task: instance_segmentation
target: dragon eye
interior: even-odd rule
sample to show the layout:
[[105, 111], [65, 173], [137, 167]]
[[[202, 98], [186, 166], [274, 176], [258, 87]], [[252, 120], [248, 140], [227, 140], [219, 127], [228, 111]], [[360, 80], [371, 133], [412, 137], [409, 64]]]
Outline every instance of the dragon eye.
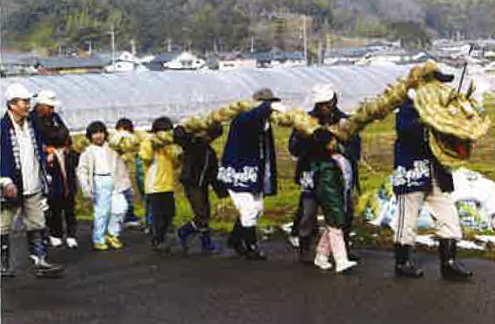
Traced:
[[462, 101], [461, 106], [466, 114], [466, 117], [469, 119], [473, 118], [475, 114], [475, 112], [473, 108], [471, 106], [468, 100], [467, 102], [463, 102]]
[[456, 115], [458, 113], [458, 109], [455, 107], [449, 107], [448, 110], [451, 115]]

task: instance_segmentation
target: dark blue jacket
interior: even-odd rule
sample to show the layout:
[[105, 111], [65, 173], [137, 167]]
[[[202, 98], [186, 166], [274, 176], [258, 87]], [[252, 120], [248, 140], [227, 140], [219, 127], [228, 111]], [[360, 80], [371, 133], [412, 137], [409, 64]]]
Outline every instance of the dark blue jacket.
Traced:
[[[268, 120], [272, 110], [269, 102], [264, 102], [260, 106], [249, 111], [239, 114], [231, 123], [228, 138], [224, 151], [218, 175], [219, 180], [223, 181], [228, 189], [238, 192], [243, 192], [262, 193], [265, 195], [276, 195], [277, 184], [276, 157], [272, 129], [265, 130], [265, 124]], [[269, 166], [269, 178], [265, 180], [265, 174], [266, 166]]]
[[[295, 129], [290, 136], [288, 148], [291, 155], [298, 158], [296, 167], [295, 180], [297, 184], [305, 186], [301, 182], [308, 182], [307, 173], [310, 169], [310, 163], [312, 159], [310, 149], [313, 144], [311, 138], [306, 138], [299, 136], [298, 132]], [[361, 153], [361, 138], [359, 134], [354, 134], [348, 142], [339, 144], [339, 151], [350, 161], [353, 171], [353, 181], [354, 187], [360, 190], [359, 185], [359, 180], [358, 165]], [[348, 115], [336, 108], [333, 114], [328, 118], [325, 118], [314, 109], [308, 114], [318, 119], [320, 125], [325, 126], [329, 126], [338, 123], [343, 118], [348, 118]], [[310, 188], [302, 188], [306, 190]]]
[[399, 111], [396, 116], [396, 127], [397, 137], [394, 150], [394, 164], [393, 187], [395, 193], [397, 194], [421, 191], [429, 191], [432, 187], [432, 177], [435, 176], [441, 190], [445, 192], [449, 192], [453, 191], [453, 180], [450, 171], [442, 166], [433, 155], [429, 147], [427, 131], [421, 121], [412, 101], [408, 100]]
[[77, 185], [76, 170], [79, 158], [78, 154], [73, 151], [64, 153], [64, 164], [67, 177], [67, 188], [64, 184], [64, 180], [60, 164], [58, 159], [54, 156], [52, 165], [48, 167], [48, 172], [51, 176], [50, 191], [49, 199], [68, 199], [73, 200], [75, 197], [77, 189]]
[[218, 180], [218, 159], [215, 151], [210, 144], [205, 141], [201, 137], [197, 137], [190, 133], [185, 132], [181, 127], [174, 128], [174, 142], [181, 146], [183, 150], [181, 173], [180, 178], [180, 182], [186, 186], [201, 187], [206, 187], [211, 186], [219, 198], [227, 197], [228, 193], [223, 182]]
[[[0, 122], [1, 133], [0, 140], [1, 151], [0, 156], [0, 176], [10, 178], [16, 186], [19, 194], [17, 198], [5, 198], [7, 204], [18, 206], [22, 201], [23, 186], [21, 169], [18, 169], [16, 165], [13, 151], [11, 131], [12, 133], [14, 131], [13, 124], [7, 112]], [[46, 164], [46, 158], [43, 149], [42, 140], [39, 132], [29, 118], [25, 121], [33, 127], [38, 153], [37, 157], [42, 175], [42, 183], [46, 194], [48, 191], [48, 182]]]
[[34, 109], [30, 113], [30, 117], [34, 126], [40, 134], [43, 144], [49, 146], [53, 144], [50, 141], [50, 132], [56, 127], [62, 127], [67, 129], [67, 127], [60, 116], [60, 115], [54, 112], [49, 116], [39, 116]]

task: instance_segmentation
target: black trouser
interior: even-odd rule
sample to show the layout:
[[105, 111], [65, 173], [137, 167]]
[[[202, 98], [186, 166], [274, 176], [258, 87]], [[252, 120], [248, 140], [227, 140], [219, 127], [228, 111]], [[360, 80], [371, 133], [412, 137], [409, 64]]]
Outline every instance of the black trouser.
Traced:
[[184, 188], [187, 198], [190, 204], [194, 214], [193, 222], [195, 227], [199, 230], [203, 229], [207, 229], [209, 225], [210, 215], [210, 204], [207, 186], [200, 187], [196, 186], [185, 185]]
[[314, 235], [317, 228], [317, 218], [318, 204], [316, 198], [310, 194], [305, 194], [302, 198], [302, 209], [301, 218], [299, 222], [298, 231], [299, 237], [304, 238], [308, 238]]
[[175, 207], [174, 192], [163, 192], [161, 193], [152, 193], [147, 195], [150, 209], [152, 217], [152, 244], [158, 244], [164, 241], [166, 233], [175, 215]]
[[300, 195], [298, 207], [294, 216], [293, 224], [291, 228], [291, 236], [298, 236], [299, 226], [301, 219], [303, 215], [304, 208], [303, 207], [304, 193], [301, 193]]
[[49, 201], [50, 211], [51, 215], [47, 219], [47, 225], [49, 229], [50, 235], [59, 238], [63, 238], [64, 229], [63, 224], [65, 219], [66, 226], [67, 232], [67, 237], [76, 238], [76, 225], [77, 227], [75, 212], [75, 202], [74, 198], [68, 198], [66, 199], [52, 199]]

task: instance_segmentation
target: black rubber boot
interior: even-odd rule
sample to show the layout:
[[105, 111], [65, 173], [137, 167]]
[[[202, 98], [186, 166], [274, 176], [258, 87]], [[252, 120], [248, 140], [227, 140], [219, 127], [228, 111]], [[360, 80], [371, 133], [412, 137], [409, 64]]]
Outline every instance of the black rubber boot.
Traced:
[[41, 278], [57, 278], [61, 277], [65, 269], [63, 266], [54, 263], [50, 263], [46, 260], [48, 248], [48, 234], [46, 230], [35, 230], [33, 231], [28, 231], [27, 236], [29, 248], [30, 257], [33, 262], [33, 269], [36, 277]]
[[395, 244], [395, 275], [398, 277], [414, 278], [414, 279], [423, 277], [424, 274], [422, 269], [417, 269], [411, 257], [412, 246], [407, 245]]
[[7, 277], [15, 277], [15, 273], [10, 261], [10, 244], [9, 235], [5, 234], [7, 235], [1, 235], [1, 276], [2, 278]]
[[181, 246], [182, 246], [183, 250], [187, 252], [189, 247], [188, 244], [188, 240], [190, 236], [195, 235], [197, 231], [196, 228], [192, 222], [190, 222], [178, 228], [177, 234], [179, 238]]
[[257, 243], [256, 233], [256, 229], [255, 225], [250, 227], [243, 227], [243, 231], [244, 237], [246, 244], [247, 251], [245, 255], [246, 259], [250, 260], [263, 261], [267, 259], [267, 258], [263, 251], [261, 251]]
[[298, 260], [300, 263], [308, 265], [312, 265], [314, 260], [311, 254], [311, 244], [312, 240], [311, 237], [299, 237]]
[[221, 252], [222, 251], [222, 247], [218, 244], [212, 241], [211, 235], [209, 229], [204, 229], [200, 230], [200, 237], [202, 248], [202, 253], [205, 254], [217, 254]]
[[354, 251], [351, 236], [350, 238], [350, 233], [346, 231], [344, 231], [344, 240], [346, 247], [348, 258], [351, 261], [360, 261], [360, 256]]
[[471, 272], [464, 269], [463, 265], [456, 260], [457, 248], [456, 249], [457, 243], [455, 239], [439, 239], [439, 255], [441, 264], [440, 266], [441, 272], [443, 279], [453, 281], [467, 281], [471, 280], [474, 274]]
[[168, 254], [171, 252], [171, 248], [170, 245], [166, 242], [165, 238], [160, 239], [156, 237], [153, 237], [151, 240], [151, 247], [152, 251], [158, 253]]
[[238, 218], [235, 223], [233, 227], [233, 229], [228, 238], [227, 243], [228, 247], [233, 249], [239, 256], [245, 256], [247, 252], [247, 248], [246, 248], [243, 236], [243, 228], [241, 224], [240, 219]]

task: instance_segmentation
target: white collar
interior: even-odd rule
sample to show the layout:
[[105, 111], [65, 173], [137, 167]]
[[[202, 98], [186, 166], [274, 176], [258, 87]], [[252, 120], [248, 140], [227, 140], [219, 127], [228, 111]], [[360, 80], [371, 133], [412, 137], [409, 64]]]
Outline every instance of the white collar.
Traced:
[[22, 126], [20, 125], [16, 122], [14, 117], [11, 111], [9, 109], [7, 112], [15, 129], [16, 132], [21, 131], [26, 131], [27, 129], [27, 124], [28, 122], [27, 117], [25, 118], [23, 123]]

